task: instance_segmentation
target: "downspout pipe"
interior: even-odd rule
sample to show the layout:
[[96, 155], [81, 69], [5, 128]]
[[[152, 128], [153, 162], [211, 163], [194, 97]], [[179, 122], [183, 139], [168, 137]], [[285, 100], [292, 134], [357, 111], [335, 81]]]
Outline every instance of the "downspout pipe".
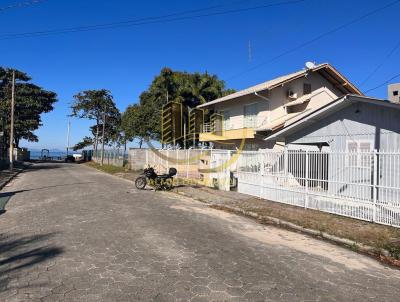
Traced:
[[270, 99], [257, 93], [258, 92], [254, 92], [254, 95], [266, 101], [267, 101], [268, 107], [268, 109], [267, 122], [271, 121], [270, 120]]

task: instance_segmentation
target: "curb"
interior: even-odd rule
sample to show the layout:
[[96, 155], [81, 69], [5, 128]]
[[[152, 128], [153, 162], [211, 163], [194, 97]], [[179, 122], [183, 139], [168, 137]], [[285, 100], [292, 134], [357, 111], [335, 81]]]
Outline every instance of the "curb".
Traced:
[[276, 226], [303, 233], [315, 237], [321, 238], [334, 243], [338, 245], [350, 248], [360, 253], [372, 256], [383, 262], [399, 268], [400, 264], [400, 261], [392, 257], [390, 251], [383, 249], [378, 249], [374, 247], [358, 243], [349, 239], [339, 237], [320, 231], [303, 227], [290, 222], [269, 216], [263, 216], [251, 211], [247, 211], [237, 207], [222, 205], [214, 205], [200, 198], [196, 198], [183, 192], [177, 191], [172, 191], [173, 193], [194, 199], [195, 200], [208, 204], [211, 208], [230, 211], [247, 217], [255, 219], [262, 223]]

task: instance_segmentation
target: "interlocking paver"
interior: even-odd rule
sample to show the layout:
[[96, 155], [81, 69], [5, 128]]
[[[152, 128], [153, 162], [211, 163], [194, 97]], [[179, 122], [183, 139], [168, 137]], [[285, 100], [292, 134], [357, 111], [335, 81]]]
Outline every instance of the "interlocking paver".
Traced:
[[330, 244], [295, 233], [259, 225], [248, 219], [210, 209], [205, 205], [169, 193], [134, 190], [132, 183], [106, 175], [83, 166], [63, 164], [41, 164], [23, 173], [4, 190], [15, 193], [7, 206], [7, 212], [0, 217], [0, 301], [241, 301], [397, 301], [400, 294], [400, 271], [382, 266], [376, 261]]

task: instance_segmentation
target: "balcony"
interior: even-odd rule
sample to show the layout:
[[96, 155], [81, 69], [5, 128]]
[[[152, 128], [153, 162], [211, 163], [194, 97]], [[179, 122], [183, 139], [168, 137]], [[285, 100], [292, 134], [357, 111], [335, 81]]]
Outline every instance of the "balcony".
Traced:
[[255, 133], [254, 128], [245, 128], [233, 129], [229, 128], [217, 131], [220, 129], [211, 123], [204, 123], [202, 129], [202, 131], [199, 136], [199, 140], [202, 142], [219, 141], [233, 140], [250, 139], [254, 138]]

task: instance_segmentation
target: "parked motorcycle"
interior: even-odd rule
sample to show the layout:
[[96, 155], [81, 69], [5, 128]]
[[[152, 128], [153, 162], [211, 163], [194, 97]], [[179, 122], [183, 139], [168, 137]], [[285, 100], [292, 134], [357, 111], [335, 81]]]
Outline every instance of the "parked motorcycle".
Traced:
[[177, 170], [174, 168], [170, 168], [168, 172], [168, 174], [164, 174], [158, 175], [157, 174], [152, 167], [147, 167], [149, 168], [144, 169], [143, 173], [135, 180], [135, 184], [136, 188], [141, 190], [145, 189], [146, 185], [150, 185], [150, 186], [154, 187], [155, 190], [159, 189], [160, 190], [171, 190], [173, 187], [173, 176], [177, 175]]

